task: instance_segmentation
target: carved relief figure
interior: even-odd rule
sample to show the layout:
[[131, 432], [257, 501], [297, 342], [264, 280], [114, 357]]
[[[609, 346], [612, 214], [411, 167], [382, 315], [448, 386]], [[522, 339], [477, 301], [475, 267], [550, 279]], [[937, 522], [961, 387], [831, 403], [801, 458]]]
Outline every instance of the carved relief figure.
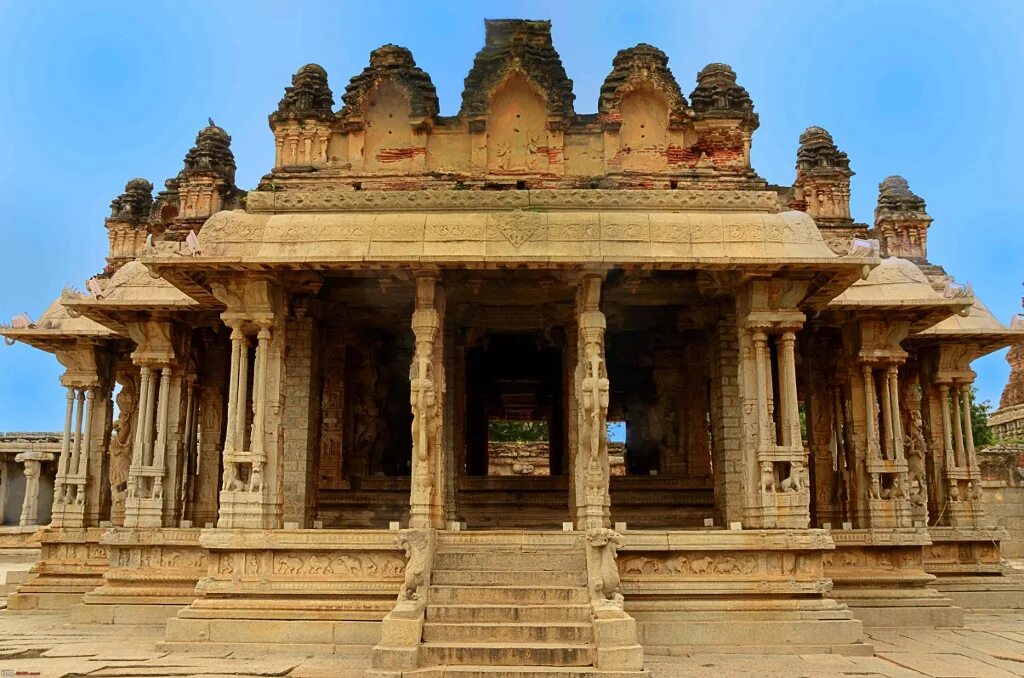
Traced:
[[138, 396], [136, 380], [132, 374], [122, 374], [119, 379], [122, 387], [116, 398], [118, 416], [113, 425], [108, 449], [109, 455], [109, 479], [112, 503], [111, 513], [114, 524], [123, 523], [124, 504], [128, 496], [128, 478], [131, 461]]
[[600, 528], [587, 532], [587, 542], [596, 552], [597, 576], [592, 578], [595, 598], [599, 605], [621, 608], [623, 604], [623, 597], [621, 590], [620, 578], [616, 561], [617, 552], [623, 542], [621, 535], [607, 528]]
[[429, 566], [433, 556], [432, 539], [428, 530], [407, 529], [402, 531], [397, 539], [397, 543], [405, 552], [406, 557], [405, 578], [399, 594], [399, 601], [417, 601], [422, 599], [429, 584]]

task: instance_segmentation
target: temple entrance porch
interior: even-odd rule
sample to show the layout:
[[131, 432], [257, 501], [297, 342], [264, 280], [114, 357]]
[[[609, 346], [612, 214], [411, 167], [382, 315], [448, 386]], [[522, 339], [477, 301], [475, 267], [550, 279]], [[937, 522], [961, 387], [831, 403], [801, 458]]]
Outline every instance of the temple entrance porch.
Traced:
[[[447, 482], [443, 520], [464, 524], [464, 529], [557, 529], [572, 520], [570, 467], [577, 434], [574, 374], [578, 364], [576, 290], [572, 274], [538, 270], [448, 271], [439, 276], [438, 287], [444, 291], [437, 355], [443, 365], [444, 385], [440, 444]], [[617, 273], [603, 282], [607, 320], [606, 351], [610, 384], [608, 424], [612, 519], [635, 528], [695, 528], [716, 517], [711, 405], [713, 394], [709, 354], [713, 333], [708, 322], [710, 298], [700, 295], [693, 272], [637, 276]], [[386, 528], [393, 522], [408, 524], [412, 441], [408, 366], [415, 349], [408, 327], [413, 305], [414, 279], [400, 276], [350, 275], [328, 278], [309, 305], [316, 308], [315, 325], [310, 334], [315, 355], [310, 391], [320, 397], [309, 410], [319, 449], [313, 489], [316, 521], [325, 529]]]

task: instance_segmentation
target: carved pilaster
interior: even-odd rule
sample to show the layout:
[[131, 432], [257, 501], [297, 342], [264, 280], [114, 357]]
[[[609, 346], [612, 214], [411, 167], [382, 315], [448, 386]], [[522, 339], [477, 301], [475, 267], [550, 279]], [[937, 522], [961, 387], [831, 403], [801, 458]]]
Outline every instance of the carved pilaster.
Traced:
[[443, 362], [439, 360], [438, 345], [441, 334], [441, 313], [437, 310], [440, 299], [436, 276], [423, 275], [416, 279], [416, 306], [411, 320], [416, 346], [410, 370], [410, 402], [413, 416], [412, 431], [412, 475], [410, 505], [410, 528], [442, 527], [443, 522], [443, 466], [441, 440], [444, 386]]
[[609, 466], [607, 447], [607, 416], [609, 404], [609, 383], [605, 361], [605, 339], [606, 319], [600, 308], [601, 278], [597, 275], [587, 275], [581, 280], [576, 301], [578, 336], [577, 360], [575, 384], [577, 416], [577, 448], [575, 458], [575, 521], [577, 529], [596, 529], [610, 527]]

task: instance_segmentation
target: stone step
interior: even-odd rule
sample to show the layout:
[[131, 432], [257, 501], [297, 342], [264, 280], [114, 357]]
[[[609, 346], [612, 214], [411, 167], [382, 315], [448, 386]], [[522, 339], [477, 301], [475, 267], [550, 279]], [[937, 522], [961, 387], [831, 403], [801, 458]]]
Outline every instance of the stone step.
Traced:
[[6, 571], [4, 585], [12, 585], [16, 586], [26, 581], [32, 573], [30, 571], [27, 566], [25, 569], [12, 569]]
[[592, 627], [590, 623], [524, 623], [520, 622], [504, 623], [445, 623], [429, 622], [424, 625], [423, 638], [424, 642], [459, 643], [484, 643], [489, 642], [558, 644], [577, 645], [591, 643], [593, 639]]
[[452, 550], [446, 551], [439, 550], [435, 555], [433, 569], [516, 570], [525, 572], [544, 571], [581, 571], [586, 569], [585, 555], [580, 551], [557, 551], [551, 552], [519, 551]]
[[582, 623], [590, 621], [591, 609], [590, 604], [576, 605], [567, 604], [553, 605], [520, 605], [516, 606], [479, 604], [475, 605], [439, 605], [429, 604], [426, 611], [427, 622], [472, 623], [506, 623], [511, 622], [534, 623], [556, 623], [573, 622]]
[[590, 645], [578, 645], [533, 643], [529, 645], [518, 643], [443, 643], [427, 642], [420, 646], [420, 655], [423, 665], [432, 665], [533, 666], [593, 666], [594, 652]]
[[432, 585], [429, 594], [430, 603], [441, 605], [474, 604], [504, 604], [512, 606], [525, 605], [542, 605], [581, 604], [590, 602], [587, 588], [576, 586], [571, 587], [493, 586], [468, 586]]
[[527, 583], [533, 586], [586, 586], [586, 575], [584, 571], [535, 571], [525, 572], [513, 570], [453, 569], [438, 569], [434, 567], [431, 576], [432, 583], [438, 585], [462, 585], [469, 586], [492, 585], [509, 586]]
[[601, 671], [584, 667], [532, 666], [480, 666], [465, 665], [444, 667], [444, 678], [451, 678], [602, 678], [637, 678], [651, 675], [646, 671]]

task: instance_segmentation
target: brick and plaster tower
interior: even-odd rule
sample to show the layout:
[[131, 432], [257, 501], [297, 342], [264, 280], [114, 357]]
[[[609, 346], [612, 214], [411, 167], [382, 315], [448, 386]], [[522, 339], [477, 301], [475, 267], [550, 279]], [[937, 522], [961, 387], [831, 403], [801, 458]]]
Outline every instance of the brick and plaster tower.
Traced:
[[907, 180], [900, 176], [889, 176], [879, 186], [878, 202], [875, 211], [875, 220], [873, 236], [879, 238], [882, 256], [894, 256], [909, 259], [916, 262], [925, 262], [927, 255], [927, 231], [932, 221], [926, 210], [925, 201], [910, 190]]
[[[1019, 442], [1024, 441], [1024, 342], [1011, 347], [1007, 354], [1006, 359], [1010, 367], [1010, 376], [1001, 396], [999, 407], [989, 418], [989, 425], [998, 441]], [[1011, 329], [1024, 329], [1024, 314], [1019, 314], [1012, 319]]]
[[851, 170], [848, 155], [837, 148], [831, 135], [822, 127], [809, 127], [800, 135], [796, 166], [797, 174], [793, 187], [793, 201], [790, 207], [806, 212], [814, 219], [830, 247], [838, 253], [846, 253], [852, 239], [862, 234], [863, 228], [853, 222], [850, 211], [850, 178], [855, 173]]
[[112, 275], [124, 264], [136, 258], [145, 242], [147, 234], [147, 224], [153, 202], [153, 184], [144, 178], [134, 178], [127, 182], [123, 193], [111, 202], [111, 214], [105, 221], [110, 243], [110, 248], [104, 275]]

